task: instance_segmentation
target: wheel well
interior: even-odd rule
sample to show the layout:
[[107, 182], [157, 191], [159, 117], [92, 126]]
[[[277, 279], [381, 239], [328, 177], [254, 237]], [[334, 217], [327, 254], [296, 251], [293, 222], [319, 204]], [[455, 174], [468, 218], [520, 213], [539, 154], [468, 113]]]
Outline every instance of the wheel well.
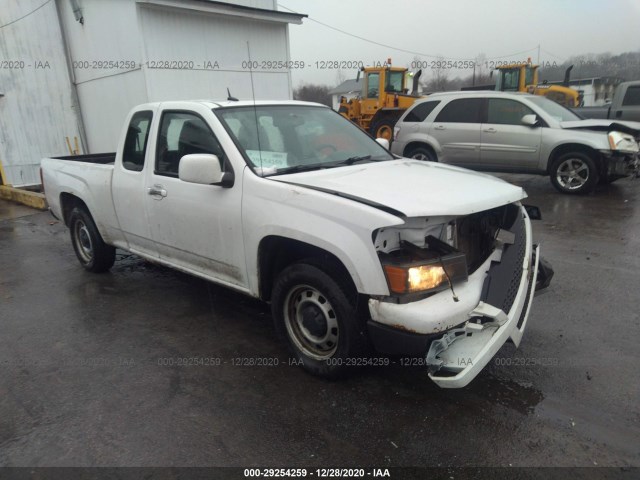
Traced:
[[596, 164], [598, 170], [602, 170], [602, 164], [597, 150], [582, 144], [564, 144], [557, 147], [551, 152], [547, 165], [547, 174], [549, 174], [553, 163], [557, 158], [564, 154], [571, 152], [578, 152], [583, 153], [591, 157]]
[[408, 143], [402, 153], [408, 155], [412, 150], [418, 147], [426, 148], [430, 151], [437, 157], [437, 155], [434, 148], [430, 145], [429, 144], [417, 141], [416, 141]]
[[392, 127], [395, 125], [400, 117], [405, 111], [387, 110], [379, 109], [374, 115], [371, 119], [370, 124], [371, 129], [375, 128], [378, 123], [382, 121], [388, 121], [392, 123]]
[[68, 226], [69, 217], [72, 210], [76, 207], [80, 207], [85, 209], [89, 213], [90, 213], [84, 201], [78, 197], [74, 195], [69, 193], [63, 192], [60, 196], [60, 202], [64, 224]]
[[290, 265], [304, 259], [311, 259], [313, 264], [327, 273], [340, 275], [356, 293], [356, 288], [352, 278], [344, 264], [333, 254], [316, 246], [300, 241], [278, 236], [268, 236], [261, 240], [258, 250], [258, 269], [260, 298], [266, 301], [270, 300], [274, 282], [280, 272]]

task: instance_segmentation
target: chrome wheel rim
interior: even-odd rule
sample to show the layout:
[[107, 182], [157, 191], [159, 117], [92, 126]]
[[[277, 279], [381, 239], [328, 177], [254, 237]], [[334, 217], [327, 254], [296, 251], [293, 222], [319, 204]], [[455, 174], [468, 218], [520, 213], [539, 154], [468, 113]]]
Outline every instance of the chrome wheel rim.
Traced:
[[411, 156], [412, 159], [415, 159], [423, 161], [428, 161], [430, 160], [428, 156], [426, 154], [422, 153], [416, 153]]
[[315, 288], [307, 285], [293, 287], [286, 296], [284, 314], [285, 325], [289, 336], [297, 348], [309, 357], [318, 360], [326, 360], [334, 355], [338, 347], [339, 331], [337, 314], [326, 296]]
[[556, 174], [556, 180], [565, 190], [576, 190], [581, 188], [588, 182], [590, 175], [590, 170], [588, 165], [582, 160], [578, 158], [570, 158], [561, 163], [558, 168]]
[[93, 259], [93, 247], [89, 231], [86, 225], [82, 220], [75, 221], [74, 232], [74, 237], [78, 252], [83, 262], [88, 263]]

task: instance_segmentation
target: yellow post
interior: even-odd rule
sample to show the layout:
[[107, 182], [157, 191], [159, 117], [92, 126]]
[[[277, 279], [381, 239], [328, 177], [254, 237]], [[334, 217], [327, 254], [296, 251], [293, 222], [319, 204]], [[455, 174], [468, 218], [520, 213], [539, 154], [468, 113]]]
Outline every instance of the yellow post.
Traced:
[[2, 162], [0, 159], [0, 185], [8, 185], [7, 182], [7, 177], [2, 164]]

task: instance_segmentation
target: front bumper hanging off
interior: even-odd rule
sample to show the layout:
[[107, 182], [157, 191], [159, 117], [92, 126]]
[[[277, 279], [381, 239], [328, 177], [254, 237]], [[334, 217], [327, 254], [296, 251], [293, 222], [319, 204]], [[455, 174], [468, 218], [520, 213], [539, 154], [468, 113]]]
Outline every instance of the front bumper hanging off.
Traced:
[[[389, 321], [393, 318], [414, 333], [414, 337], [423, 338], [427, 345], [426, 362], [429, 369], [429, 377], [442, 388], [459, 388], [468, 385], [490, 361], [509, 338], [518, 347], [526, 326], [531, 304], [535, 291], [548, 286], [554, 272], [548, 263], [540, 259], [540, 247], [532, 244], [531, 223], [523, 208], [522, 213], [511, 229], [517, 233], [515, 244], [498, 247], [487, 261], [470, 277], [467, 283], [455, 288], [460, 302], [453, 302], [447, 292], [442, 292], [424, 300], [405, 305], [397, 305], [371, 300], [369, 305], [374, 323], [396, 326]], [[428, 324], [435, 325], [436, 316], [440, 319], [437, 330], [429, 329]], [[461, 317], [468, 319], [461, 323]]]

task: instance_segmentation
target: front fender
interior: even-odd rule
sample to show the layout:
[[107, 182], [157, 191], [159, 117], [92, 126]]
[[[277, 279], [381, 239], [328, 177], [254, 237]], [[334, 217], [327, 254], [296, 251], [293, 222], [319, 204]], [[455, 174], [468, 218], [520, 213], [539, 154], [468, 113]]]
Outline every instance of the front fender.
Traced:
[[267, 236], [278, 236], [303, 242], [325, 250], [339, 259], [348, 271], [359, 293], [371, 295], [388, 295], [389, 291], [384, 274], [373, 243], [372, 232], [378, 228], [405, 223], [401, 219], [391, 214], [349, 199], [299, 186], [262, 178], [251, 174], [245, 176], [243, 203], [243, 231], [246, 244], [246, 258], [250, 288], [257, 295], [259, 291], [258, 252], [260, 242]]

